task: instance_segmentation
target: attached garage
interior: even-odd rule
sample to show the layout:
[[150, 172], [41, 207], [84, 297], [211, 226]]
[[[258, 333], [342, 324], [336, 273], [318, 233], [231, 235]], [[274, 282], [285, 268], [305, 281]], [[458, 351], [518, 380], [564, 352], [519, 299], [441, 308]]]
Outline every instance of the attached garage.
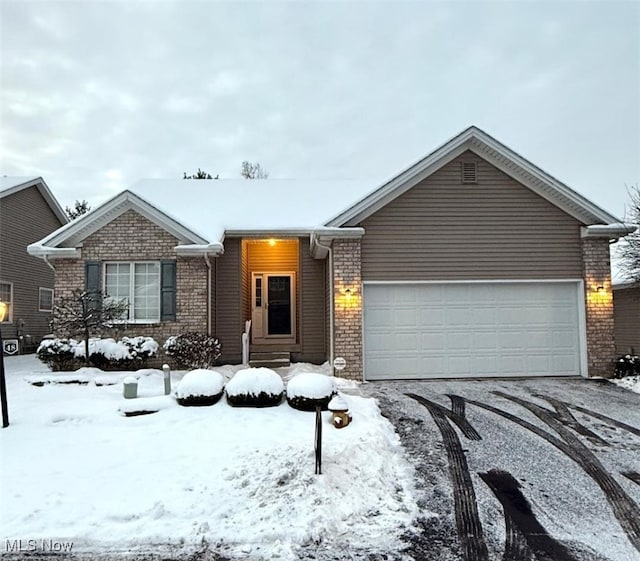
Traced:
[[492, 281], [488, 282], [370, 282], [364, 284], [363, 330], [364, 334], [364, 375], [366, 380], [512, 376], [575, 376], [585, 372], [585, 335], [582, 328], [584, 300], [581, 281], [554, 282], [546, 281], [534, 282]]

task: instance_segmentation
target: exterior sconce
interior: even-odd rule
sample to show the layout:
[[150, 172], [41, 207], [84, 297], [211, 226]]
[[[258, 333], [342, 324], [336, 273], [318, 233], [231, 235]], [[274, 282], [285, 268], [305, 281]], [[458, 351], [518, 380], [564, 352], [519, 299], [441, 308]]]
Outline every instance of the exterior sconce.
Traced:
[[596, 292], [600, 295], [604, 295], [605, 291], [605, 289], [603, 285], [598, 285], [596, 288]]
[[352, 294], [350, 289], [347, 289], [345, 292], [345, 298], [347, 302], [350, 302], [351, 300]]
[[272, 247], [276, 245], [276, 240], [274, 238], [270, 238], [268, 244]]

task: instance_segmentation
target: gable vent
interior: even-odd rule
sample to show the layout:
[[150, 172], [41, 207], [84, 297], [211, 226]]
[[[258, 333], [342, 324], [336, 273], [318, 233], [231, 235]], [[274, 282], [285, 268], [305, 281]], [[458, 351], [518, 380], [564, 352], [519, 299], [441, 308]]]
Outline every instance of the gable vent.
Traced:
[[473, 184], [477, 183], [477, 167], [476, 162], [462, 162], [462, 183], [469, 184]]

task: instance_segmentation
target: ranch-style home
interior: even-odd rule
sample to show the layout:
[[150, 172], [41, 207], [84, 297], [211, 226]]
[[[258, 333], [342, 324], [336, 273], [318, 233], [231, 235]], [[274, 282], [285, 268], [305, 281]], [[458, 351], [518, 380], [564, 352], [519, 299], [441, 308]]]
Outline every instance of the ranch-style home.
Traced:
[[338, 375], [365, 380], [457, 377], [611, 375], [615, 353], [609, 243], [634, 230], [479, 129], [470, 127], [384, 183], [277, 180], [145, 180], [29, 247], [29, 253], [46, 259], [55, 269], [56, 299], [77, 288], [102, 289], [112, 297], [128, 299], [130, 333], [149, 335], [161, 342], [168, 336], [191, 330], [206, 331], [221, 339], [224, 362], [241, 362], [245, 331], [251, 353], [284, 353], [296, 361], [321, 362], [341, 357], [347, 365]]

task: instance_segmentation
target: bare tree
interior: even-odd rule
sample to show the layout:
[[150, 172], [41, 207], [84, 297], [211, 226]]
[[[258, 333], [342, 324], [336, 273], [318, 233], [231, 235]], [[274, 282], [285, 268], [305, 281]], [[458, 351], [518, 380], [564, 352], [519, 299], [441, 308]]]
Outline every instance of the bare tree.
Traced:
[[65, 207], [65, 211], [70, 219], [73, 220], [85, 214], [91, 210], [91, 208], [86, 200], [81, 200], [83, 201], [76, 200], [73, 208]]
[[624, 275], [629, 281], [640, 283], [640, 185], [636, 185], [628, 190], [631, 202], [625, 218], [626, 222], [639, 228], [629, 234], [621, 241], [619, 253], [621, 260], [621, 268]]
[[269, 173], [264, 170], [258, 162], [254, 163], [245, 160], [242, 162], [241, 173], [242, 177], [246, 179], [268, 179]]
[[126, 300], [114, 300], [100, 291], [88, 291], [75, 289], [70, 297], [63, 297], [58, 305], [54, 307], [52, 324], [55, 332], [67, 336], [83, 335], [85, 344], [85, 364], [90, 365], [89, 344], [89, 338], [93, 335], [99, 335], [105, 331], [113, 328], [127, 313], [129, 306]]

